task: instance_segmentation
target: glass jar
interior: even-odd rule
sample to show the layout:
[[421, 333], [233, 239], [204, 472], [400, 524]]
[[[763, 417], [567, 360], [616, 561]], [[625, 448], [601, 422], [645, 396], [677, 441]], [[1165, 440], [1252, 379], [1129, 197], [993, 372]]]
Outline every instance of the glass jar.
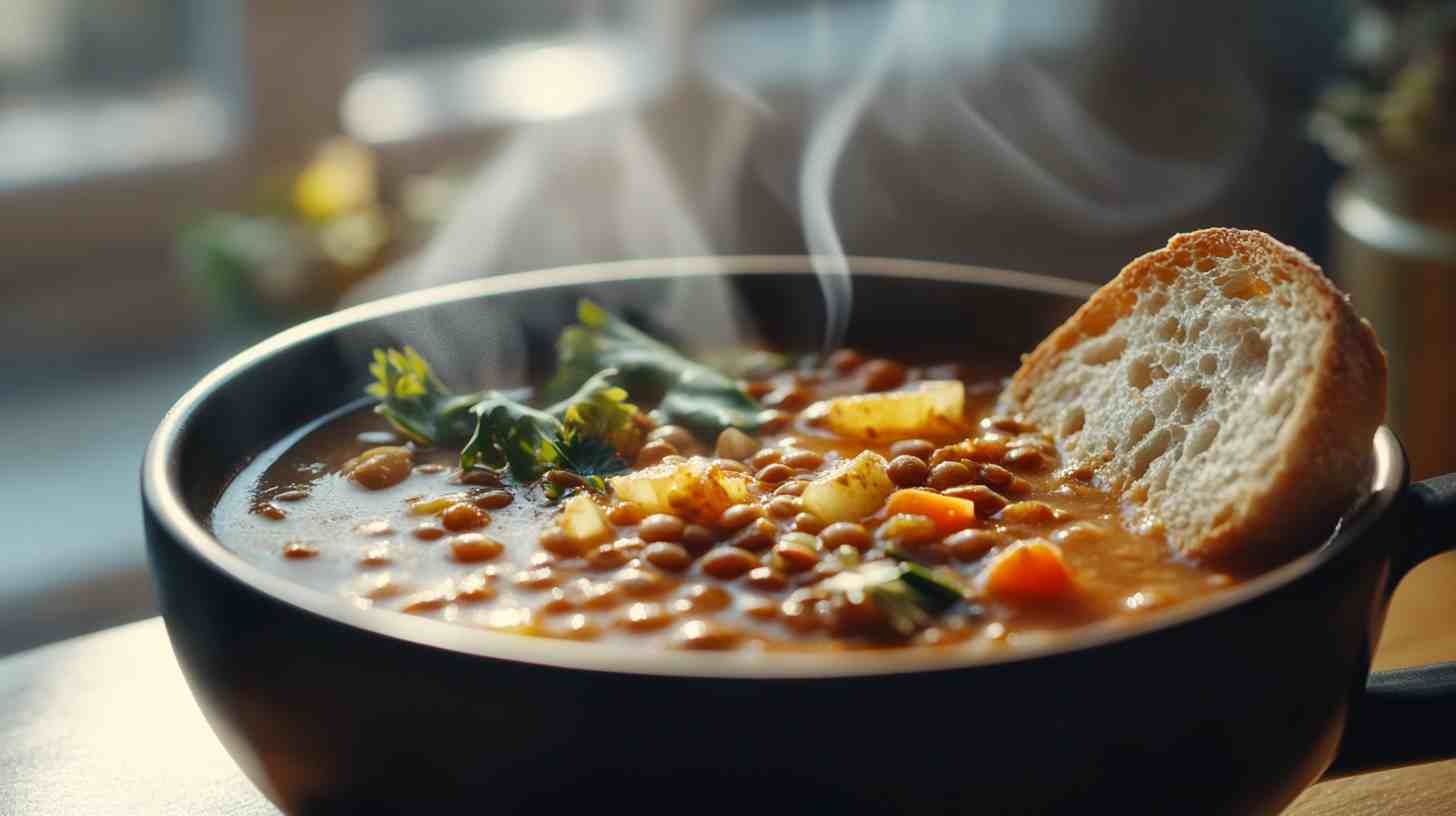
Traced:
[[1357, 310], [1371, 321], [1387, 353], [1389, 365], [1388, 422], [1406, 443], [1415, 480], [1456, 469], [1456, 425], [1450, 412], [1456, 399], [1456, 168], [1447, 163], [1419, 166], [1407, 163], [1397, 167], [1374, 164], [1353, 169], [1333, 189], [1330, 200], [1333, 275], [1350, 295]]

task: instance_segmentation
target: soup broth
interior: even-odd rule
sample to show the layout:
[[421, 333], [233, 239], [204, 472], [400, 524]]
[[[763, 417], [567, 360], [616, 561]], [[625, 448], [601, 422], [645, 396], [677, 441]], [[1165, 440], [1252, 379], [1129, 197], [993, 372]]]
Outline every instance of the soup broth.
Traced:
[[[560, 470], [525, 484], [489, 467], [462, 468], [460, 447], [420, 445], [367, 407], [321, 421], [264, 451], [225, 489], [209, 521], [222, 544], [266, 571], [365, 607], [525, 635], [681, 649], [810, 650], [911, 647], [996, 649], [1035, 642], [1095, 621], [1128, 620], [1226, 588], [1232, 576], [1177, 558], [1153, 528], [1129, 530], [1117, 500], [1091, 484], [1090, 474], [1062, 462], [1052, 437], [1016, 418], [989, 415], [1008, 366], [912, 365], [844, 350], [826, 359], [742, 381], [744, 392], [767, 409], [762, 424], [751, 432], [729, 429], [710, 442], [677, 426], [638, 418], [645, 436], [628, 469], [596, 484]], [[884, 413], [888, 405], [902, 413], [931, 406], [929, 420]], [[933, 416], [940, 395], [960, 395], [943, 416]]]

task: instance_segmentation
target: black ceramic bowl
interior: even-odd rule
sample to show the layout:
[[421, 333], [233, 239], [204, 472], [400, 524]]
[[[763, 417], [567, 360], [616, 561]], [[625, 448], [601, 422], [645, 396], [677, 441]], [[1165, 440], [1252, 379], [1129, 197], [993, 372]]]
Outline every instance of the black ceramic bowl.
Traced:
[[[1276, 811], [1323, 774], [1431, 758], [1452, 748], [1453, 679], [1449, 664], [1367, 682], [1369, 661], [1393, 585], [1409, 566], [1453, 541], [1453, 479], [1408, 486], [1403, 449], [1386, 429], [1373, 439], [1378, 471], [1368, 494], [1332, 539], [1305, 556], [1196, 607], [1175, 609], [1132, 626], [1095, 625], [1046, 647], [985, 661], [931, 650], [840, 656], [659, 653], [488, 633], [387, 612], [369, 611], [263, 573], [220, 546], [200, 520], [240, 464], [288, 432], [358, 397], [364, 349], [377, 342], [437, 337], [505, 315], [526, 324], [521, 346], [531, 368], [549, 365], [549, 341], [583, 293], [626, 303], [726, 275], [763, 339], [793, 347], [816, 344], [822, 320], [818, 282], [803, 258], [722, 258], [621, 263], [496, 278], [385, 300], [304, 324], [242, 354], [205, 378], [169, 412], [152, 441], [144, 464], [143, 495], [150, 553], [170, 638], [193, 692], [220, 739], [266, 795], [289, 813], [432, 812], [744, 812], [1030, 812], [1243, 813]], [[936, 264], [854, 259], [855, 308], [848, 342], [875, 351], [909, 353], [931, 346], [1008, 352], [1028, 350], [1087, 296], [1086, 287], [1033, 276]]]

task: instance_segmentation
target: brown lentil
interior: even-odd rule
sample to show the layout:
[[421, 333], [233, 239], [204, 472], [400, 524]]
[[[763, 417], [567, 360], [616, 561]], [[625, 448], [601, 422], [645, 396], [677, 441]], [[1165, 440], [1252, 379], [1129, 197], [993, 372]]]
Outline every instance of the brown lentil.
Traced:
[[742, 633], [736, 630], [719, 624], [698, 620], [682, 623], [675, 632], [670, 643], [677, 648], [693, 650], [726, 650], [735, 648], [742, 639]]
[[662, 441], [671, 445], [677, 452], [686, 451], [697, 443], [690, 432], [680, 426], [668, 424], [660, 426], [647, 434], [648, 441]]
[[1031, 447], [1021, 447], [1009, 451], [1003, 459], [1004, 464], [1017, 469], [1028, 472], [1038, 472], [1046, 466], [1046, 457], [1041, 451]]
[[565, 491], [585, 486], [586, 482], [582, 476], [574, 472], [562, 469], [554, 469], [546, 472], [544, 477], [545, 481], [562, 491]]
[[1008, 487], [1016, 477], [1008, 470], [1003, 467], [992, 464], [987, 464], [980, 467], [976, 476], [976, 481], [996, 489], [1000, 489]]
[[391, 487], [400, 483], [410, 474], [413, 464], [412, 454], [407, 448], [394, 446], [383, 446], [369, 449], [344, 464], [343, 471], [346, 477], [368, 489], [377, 490]]
[[717, 457], [732, 460], [745, 460], [758, 450], [761, 446], [758, 440], [737, 428], [730, 427], [724, 429], [719, 435], [715, 444], [714, 452]]
[[777, 487], [773, 492], [774, 495], [781, 496], [800, 496], [807, 488], [810, 482], [798, 479], [794, 479], [785, 482]]
[[782, 464], [797, 470], [813, 471], [823, 465], [825, 460], [823, 454], [810, 450], [795, 449], [787, 451], [781, 460]]
[[635, 597], [650, 597], [662, 594], [672, 589], [676, 582], [656, 570], [638, 567], [628, 566], [613, 574], [613, 581], [625, 594]]
[[553, 526], [545, 529], [538, 535], [538, 545], [548, 553], [568, 557], [573, 557], [582, 554], [582, 544], [568, 536], [558, 527]]
[[726, 608], [732, 603], [732, 596], [720, 586], [709, 584], [698, 583], [688, 586], [681, 600], [686, 602], [690, 610], [698, 612], [716, 612]]
[[509, 506], [514, 500], [513, 494], [507, 490], [493, 489], [476, 496], [473, 500], [476, 505], [486, 510], [497, 510]]
[[622, 620], [623, 625], [631, 631], [638, 633], [658, 630], [667, 626], [673, 621], [674, 615], [666, 608], [660, 604], [647, 602], [639, 602], [631, 604]]
[[904, 545], [913, 545], [927, 542], [937, 537], [936, 525], [930, 518], [919, 515], [902, 513], [890, 517], [877, 529], [877, 537], [882, 540]]
[[448, 543], [451, 549], [452, 556], [457, 562], [468, 563], [486, 561], [496, 558], [503, 552], [504, 548], [501, 542], [479, 533], [468, 533], [452, 537]]
[[774, 555], [782, 565], [785, 571], [793, 573], [801, 572], [814, 568], [822, 558], [813, 546], [808, 546], [796, 540], [782, 540], [774, 548]]
[[824, 521], [818, 516], [808, 512], [801, 512], [794, 516], [793, 523], [793, 530], [811, 535], [817, 534], [823, 530], [826, 525]]
[[717, 541], [717, 537], [712, 530], [704, 526], [696, 524], [689, 524], [684, 527], [680, 540], [683, 547], [690, 553], [694, 555], [699, 555], [708, 550]]
[[789, 467], [781, 463], [776, 463], [765, 466], [757, 472], [756, 477], [758, 480], [766, 484], [778, 484], [790, 478], [793, 474], [793, 470]]
[[365, 547], [361, 552], [358, 562], [362, 567], [376, 567], [388, 565], [394, 560], [392, 547], [387, 541]]
[[771, 599], [760, 599], [746, 602], [742, 608], [744, 614], [757, 620], [768, 621], [775, 619], [778, 615], [779, 603]]
[[902, 454], [891, 460], [887, 469], [887, 475], [898, 487], [917, 487], [924, 484], [931, 471], [925, 461], [918, 457], [906, 454]]
[[480, 487], [499, 487], [502, 483], [499, 474], [486, 468], [474, 468], [457, 473], [451, 478], [451, 482]]
[[763, 405], [787, 411], [797, 411], [807, 406], [812, 399], [810, 392], [804, 388], [797, 385], [776, 389], [762, 399]]
[[1107, 531], [1098, 525], [1087, 522], [1078, 522], [1066, 526], [1052, 534], [1051, 540], [1059, 544], [1073, 542], [1088, 544], [1097, 542], [1107, 536]]
[[866, 528], [859, 524], [851, 522], [836, 522], [826, 527], [819, 533], [819, 537], [826, 547], [834, 549], [844, 546], [849, 546], [862, 553], [871, 546], [872, 540], [870, 534]]
[[730, 531], [736, 531], [746, 526], [751, 522], [757, 519], [763, 518], [766, 512], [760, 504], [736, 504], [726, 509], [720, 519], [720, 526], [724, 529]]
[[975, 511], [978, 517], [982, 518], [992, 515], [1000, 510], [1008, 504], [1008, 500], [987, 486], [981, 485], [963, 485], [947, 489], [943, 491], [946, 496], [971, 500], [975, 506]]
[[944, 540], [945, 549], [955, 559], [961, 561], [975, 561], [994, 548], [1008, 543], [1008, 538], [1000, 533], [982, 529], [965, 529], [952, 534]]
[[758, 561], [751, 553], [736, 547], [725, 546], [716, 548], [703, 556], [698, 563], [701, 570], [709, 576], [723, 580], [731, 580], [744, 574], [758, 566]]
[[655, 440], [647, 442], [639, 451], [636, 460], [637, 467], [647, 467], [658, 464], [667, 457], [678, 453], [678, 449], [664, 440]]
[[955, 461], [947, 461], [937, 465], [929, 472], [928, 484], [932, 489], [941, 490], [967, 483], [972, 479], [974, 475], [971, 469], [963, 462]]
[[892, 457], [901, 456], [911, 456], [927, 461], [933, 454], [935, 450], [934, 444], [924, 439], [914, 438], [912, 439], [899, 440], [890, 445], [890, 453]]
[[768, 566], [760, 566], [750, 570], [745, 579], [745, 583], [752, 587], [761, 591], [770, 592], [782, 591], [788, 587], [788, 579], [781, 573]]
[[782, 452], [776, 448], [763, 448], [755, 453], [747, 459], [747, 464], [756, 469], [760, 469], [779, 462], [782, 456]]
[[785, 519], [793, 517], [803, 510], [802, 500], [795, 496], [784, 495], [786, 496], [776, 496], [766, 504], [767, 514], [775, 518]]
[[891, 360], [877, 358], [865, 363], [859, 372], [862, 377], [865, 389], [872, 392], [886, 391], [900, 386], [907, 380], [907, 371], [904, 366]]
[[457, 586], [456, 601], [466, 603], [476, 603], [494, 599], [497, 595], [497, 590], [493, 587], [494, 576], [480, 573], [475, 573], [461, 580]]
[[442, 537], [446, 534], [443, 528], [432, 523], [423, 523], [416, 527], [412, 534], [415, 538], [425, 541], [431, 541], [436, 540]]
[[456, 532], [475, 529], [487, 525], [490, 520], [489, 514], [473, 504], [460, 502], [450, 506], [442, 513], [441, 518], [442, 525], [448, 530]]
[[1044, 502], [1032, 500], [1012, 503], [1003, 508], [999, 516], [1002, 521], [1013, 523], [1041, 523], [1054, 520], [1058, 515], [1056, 510]]
[[284, 557], [291, 559], [304, 559], [316, 557], [319, 553], [318, 548], [311, 544], [299, 541], [291, 541], [284, 544], [282, 551]]
[[627, 551], [617, 548], [610, 544], [606, 544], [594, 548], [586, 554], [586, 560], [588, 568], [594, 570], [601, 571], [619, 568], [631, 561], [633, 556]]
[[692, 563], [692, 557], [684, 547], [678, 544], [667, 542], [655, 542], [646, 547], [643, 553], [643, 558], [654, 566], [666, 570], [676, 572], [686, 569]]
[[620, 501], [608, 508], [607, 513], [608, 520], [614, 525], [625, 526], [639, 523], [646, 515], [641, 506], [632, 501]]
[[676, 516], [668, 514], [653, 514], [642, 520], [638, 527], [638, 536], [645, 542], [676, 541], [681, 538], [685, 529], [685, 522]]
[[760, 551], [772, 547], [778, 532], [778, 527], [772, 522], [763, 518], [759, 518], [746, 527], [733, 537], [732, 544], [741, 549], [752, 551]]
[[1031, 428], [1019, 417], [1004, 415], [996, 415], [983, 418], [979, 424], [982, 429], [1000, 431], [1012, 433], [1019, 433]]

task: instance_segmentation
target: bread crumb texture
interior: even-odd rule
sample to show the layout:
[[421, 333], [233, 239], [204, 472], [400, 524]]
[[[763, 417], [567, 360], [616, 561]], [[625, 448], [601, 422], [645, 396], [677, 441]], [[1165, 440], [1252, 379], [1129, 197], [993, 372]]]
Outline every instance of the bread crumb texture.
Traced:
[[1175, 236], [1166, 247], [1133, 261], [1027, 358], [1003, 396], [999, 410], [1021, 414], [1057, 436], [1067, 462], [1092, 468], [1099, 486], [1122, 495], [1131, 525], [1166, 536], [1171, 546], [1192, 557], [1262, 567], [1319, 544], [1369, 481], [1373, 435], [1384, 414], [1385, 362], [1372, 332], [1307, 256], [1256, 230], [1209, 229]]

